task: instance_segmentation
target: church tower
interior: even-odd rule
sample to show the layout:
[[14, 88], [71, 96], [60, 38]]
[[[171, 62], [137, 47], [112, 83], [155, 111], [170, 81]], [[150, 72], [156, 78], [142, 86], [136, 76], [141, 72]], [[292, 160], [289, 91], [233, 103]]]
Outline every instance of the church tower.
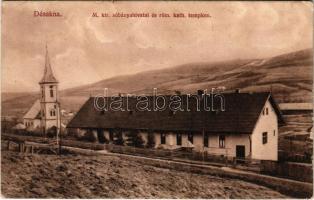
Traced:
[[58, 99], [58, 82], [56, 78], [54, 77], [49, 58], [47, 46], [46, 45], [46, 49], [45, 64], [44, 73], [43, 77], [39, 83], [40, 87], [41, 94], [40, 99], [40, 109], [41, 121], [41, 125], [44, 135], [46, 135], [48, 130], [51, 129], [57, 132], [60, 128], [61, 123], [60, 114], [60, 105]]

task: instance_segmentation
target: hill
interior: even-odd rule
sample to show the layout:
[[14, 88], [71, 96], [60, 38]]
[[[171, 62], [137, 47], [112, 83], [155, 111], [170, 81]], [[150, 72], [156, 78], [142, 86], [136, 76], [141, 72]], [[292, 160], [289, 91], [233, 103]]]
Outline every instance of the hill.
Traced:
[[[60, 92], [62, 106], [68, 110], [76, 111], [90, 95], [103, 94], [104, 88], [109, 88], [109, 95], [114, 95], [120, 93], [143, 94], [152, 94], [153, 88], [158, 88], [158, 94], [169, 94], [179, 90], [183, 93], [195, 93], [197, 89], [208, 89], [223, 86], [229, 91], [239, 88], [242, 91], [251, 91], [255, 92], [272, 90], [275, 97], [278, 102], [311, 102], [312, 94], [312, 78], [313, 52], [311, 48], [303, 50], [264, 59], [233, 60], [220, 62], [206, 63], [192, 63], [159, 70], [147, 71], [131, 75], [118, 76], [113, 78], [107, 79], [91, 84], [65, 90]], [[38, 96], [35, 94], [18, 94], [6, 93], [2, 95], [2, 111], [4, 115], [16, 115], [20, 116], [25, 113]]]
[[212, 63], [193, 63], [160, 70], [149, 71], [127, 76], [121, 76], [108, 79], [92, 84], [63, 91], [66, 96], [78, 96], [102, 94], [105, 87], [113, 94], [122, 93], [133, 93], [137, 94], [148, 93], [152, 93], [152, 88], [157, 88], [162, 93], [172, 93], [176, 90], [184, 92], [194, 93], [198, 89], [209, 89], [214, 87], [225, 86], [228, 90], [232, 90], [239, 88], [245, 91], [263, 91], [272, 89], [280, 101], [291, 102], [301, 102], [310, 100], [312, 87], [312, 64], [313, 62], [311, 49], [304, 50], [282, 55], [267, 59], [235, 60]]

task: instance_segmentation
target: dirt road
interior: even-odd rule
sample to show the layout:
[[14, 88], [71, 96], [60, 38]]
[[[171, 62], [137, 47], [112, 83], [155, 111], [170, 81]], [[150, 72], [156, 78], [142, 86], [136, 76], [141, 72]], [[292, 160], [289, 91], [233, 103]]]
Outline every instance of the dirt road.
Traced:
[[26, 155], [15, 152], [2, 150], [1, 183], [2, 193], [5, 197], [16, 198], [80, 198], [189, 198], [286, 198], [288, 197], [268, 188], [239, 180], [223, 178], [212, 176], [195, 174], [166, 169], [146, 165], [116, 157], [111, 157], [71, 155], [62, 156], [50, 155]]

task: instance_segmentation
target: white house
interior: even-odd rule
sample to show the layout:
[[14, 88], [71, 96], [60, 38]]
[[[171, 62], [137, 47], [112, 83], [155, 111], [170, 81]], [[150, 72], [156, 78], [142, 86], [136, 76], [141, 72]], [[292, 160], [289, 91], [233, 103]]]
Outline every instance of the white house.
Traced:
[[[121, 134], [125, 140], [129, 132], [138, 132], [147, 144], [149, 134], [153, 134], [155, 147], [161, 147], [171, 149], [192, 146], [194, 151], [202, 152], [206, 151], [210, 154], [222, 155], [229, 157], [249, 158], [261, 160], [278, 160], [278, 124], [283, 122], [279, 108], [272, 97], [270, 93], [223, 93], [225, 104], [225, 109], [221, 111], [213, 109], [210, 111], [196, 109], [199, 103], [201, 107], [206, 104], [205, 97], [201, 96], [198, 100], [194, 98], [187, 98], [186, 95], [176, 95], [182, 98], [183, 107], [189, 104], [189, 111], [178, 111], [174, 112], [168, 107], [161, 111], [141, 111], [134, 109], [137, 101], [136, 97], [129, 97], [128, 100], [124, 97], [109, 97], [106, 99], [108, 104], [120, 98], [124, 101], [128, 102], [129, 111], [99, 111], [94, 107], [95, 97], [91, 97], [82, 107], [76, 115], [69, 123], [66, 127], [77, 130], [77, 133], [82, 135], [88, 132], [92, 132], [100, 138], [105, 138], [111, 142], [115, 139], [117, 134]], [[170, 103], [171, 97], [165, 95], [166, 103]], [[219, 100], [215, 99], [212, 107], [218, 106]], [[148, 97], [149, 103], [154, 97]]]
[[23, 118], [23, 122], [26, 128], [32, 128], [34, 129], [41, 128], [44, 134], [48, 131], [47, 130], [53, 127], [59, 128], [61, 124], [59, 110], [60, 105], [58, 101], [58, 80], [54, 77], [50, 63], [47, 47], [46, 48], [46, 53], [44, 73], [43, 77], [39, 83], [40, 87], [40, 99], [36, 100], [32, 107], [28, 111]]

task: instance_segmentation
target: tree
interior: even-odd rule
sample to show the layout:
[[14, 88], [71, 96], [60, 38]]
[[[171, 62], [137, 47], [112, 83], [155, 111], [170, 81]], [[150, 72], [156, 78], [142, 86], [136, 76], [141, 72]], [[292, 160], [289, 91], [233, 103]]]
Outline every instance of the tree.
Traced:
[[57, 133], [57, 127], [55, 126], [50, 127], [47, 131], [47, 136], [51, 138], [54, 137], [56, 137]]
[[154, 135], [152, 131], [149, 131], [148, 134], [147, 142], [146, 147], [149, 148], [154, 148], [155, 146], [155, 139]]
[[141, 136], [138, 131], [132, 130], [133, 131], [129, 131], [126, 136], [128, 137], [127, 142], [127, 144], [128, 146], [132, 146], [142, 148], [144, 147], [144, 141], [142, 137]]

